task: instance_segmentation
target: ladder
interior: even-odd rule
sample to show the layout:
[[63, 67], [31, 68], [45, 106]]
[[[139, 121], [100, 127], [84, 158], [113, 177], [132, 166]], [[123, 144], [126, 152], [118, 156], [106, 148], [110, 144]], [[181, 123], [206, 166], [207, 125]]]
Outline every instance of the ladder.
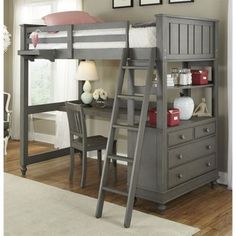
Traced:
[[[99, 218], [103, 215], [102, 214], [105, 196], [105, 192], [110, 192], [128, 197], [127, 199], [127, 203], [124, 222], [124, 227], [126, 228], [130, 227], [135, 196], [136, 196], [136, 188], [138, 179], [138, 175], [140, 164], [142, 146], [147, 117], [147, 114], [152, 83], [152, 79], [154, 70], [155, 62], [156, 48], [151, 48], [149, 58], [145, 66], [140, 66], [130, 65], [130, 63], [133, 59], [128, 57], [128, 49], [124, 49], [120, 65], [120, 69], [119, 76], [117, 81], [112, 113], [107, 145], [105, 158], [103, 168], [99, 191], [98, 198], [96, 213], [96, 217]], [[130, 180], [128, 190], [127, 192], [123, 191], [113, 188], [107, 186], [108, 180], [109, 168], [109, 164], [111, 160], [117, 160], [124, 161], [130, 164], [132, 169], [131, 170]], [[112, 154], [112, 150], [113, 142], [115, 137], [115, 133], [117, 129], [125, 129], [129, 131], [137, 131], [137, 136], [136, 143], [133, 157], [125, 157]], [[122, 89], [126, 70], [129, 70], [129, 72], [136, 70], [145, 70], [147, 71], [145, 83], [144, 94], [140, 95], [130, 94], [132, 95], [126, 95], [122, 94]], [[141, 109], [139, 125], [122, 125], [118, 123], [118, 116], [120, 104], [121, 100], [133, 101], [142, 101], [142, 105]]]

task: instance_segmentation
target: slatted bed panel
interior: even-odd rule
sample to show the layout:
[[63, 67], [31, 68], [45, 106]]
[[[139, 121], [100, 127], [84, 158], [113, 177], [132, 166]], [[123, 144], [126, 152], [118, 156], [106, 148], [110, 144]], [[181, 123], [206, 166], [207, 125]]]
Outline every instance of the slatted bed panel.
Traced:
[[185, 60], [194, 59], [211, 59], [215, 57], [215, 48], [214, 44], [215, 40], [215, 20], [211, 20], [203, 19], [174, 16], [156, 15], [157, 23], [157, 46], [160, 52], [159, 57], [166, 59], [180, 60], [187, 59]]
[[[129, 23], [126, 21], [122, 22], [113, 22], [92, 24], [74, 25], [52, 26], [40, 26], [22, 25], [25, 29], [24, 42], [25, 40], [25, 51], [32, 51], [33, 55], [38, 49], [38, 54], [44, 51], [44, 56], [46, 51], [54, 54], [55, 59], [68, 59], [72, 58], [79, 59], [120, 59], [123, 48], [127, 47], [129, 42], [128, 37]], [[40, 36], [38, 45], [35, 51], [31, 43], [30, 34], [35, 31], [40, 31]], [[76, 48], [76, 45], [89, 44], [98, 44], [101, 43], [113, 46], [113, 47], [111, 48], [107, 47], [99, 48]], [[80, 32], [96, 32], [96, 30], [108, 30], [108, 33], [99, 35], [79, 35]], [[120, 31], [120, 33], [113, 34], [109, 34], [109, 31], [113, 30], [116, 29]], [[118, 48], [115, 47], [114, 46], [117, 42]], [[45, 36], [41, 35], [45, 32]], [[57, 48], [53, 47], [57, 44]], [[47, 58], [50, 58], [49, 54]], [[23, 53], [18, 53], [21, 55]], [[37, 56], [40, 58], [40, 55]], [[29, 54], [30, 52], [26, 53]]]

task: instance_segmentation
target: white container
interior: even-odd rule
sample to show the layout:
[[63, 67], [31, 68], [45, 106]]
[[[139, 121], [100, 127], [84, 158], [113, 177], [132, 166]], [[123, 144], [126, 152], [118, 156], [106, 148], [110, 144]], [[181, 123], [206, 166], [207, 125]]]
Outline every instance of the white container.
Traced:
[[187, 69], [186, 72], [188, 76], [188, 82], [187, 80], [188, 85], [191, 85], [192, 83], [192, 74], [190, 69]]
[[194, 108], [194, 102], [192, 98], [190, 97], [184, 96], [183, 96], [176, 98], [174, 101], [174, 108], [178, 108], [180, 111], [180, 120], [189, 120], [192, 116]]
[[188, 85], [188, 74], [184, 73], [180, 73], [179, 84], [180, 85]]

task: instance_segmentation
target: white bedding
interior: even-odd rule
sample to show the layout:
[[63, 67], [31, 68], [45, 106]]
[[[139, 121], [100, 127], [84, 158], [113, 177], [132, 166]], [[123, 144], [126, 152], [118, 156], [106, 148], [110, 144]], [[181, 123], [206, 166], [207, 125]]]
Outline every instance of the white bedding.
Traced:
[[[156, 27], [148, 27], [136, 28], [130, 27], [129, 34], [129, 47], [132, 48], [156, 47]], [[77, 42], [72, 45], [74, 49], [109, 48], [125, 48], [125, 41], [119, 42]], [[73, 32], [73, 36], [88, 36], [95, 35], [93, 36], [100, 35], [114, 35], [125, 34], [125, 29], [97, 29], [95, 30], [81, 30]], [[67, 43], [48, 43], [46, 44], [38, 44], [37, 49], [67, 49]], [[47, 33], [43, 32], [39, 33], [39, 38], [50, 38], [67, 37], [67, 32], [65, 31], [54, 33]], [[32, 44], [29, 45], [30, 49], [34, 48]]]

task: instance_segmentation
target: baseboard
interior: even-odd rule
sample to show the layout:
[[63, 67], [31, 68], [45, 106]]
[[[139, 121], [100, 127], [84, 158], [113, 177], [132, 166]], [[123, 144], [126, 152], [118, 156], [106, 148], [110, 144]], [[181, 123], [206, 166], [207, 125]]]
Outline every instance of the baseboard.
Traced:
[[226, 172], [219, 172], [219, 180], [218, 178], [217, 183], [225, 185], [228, 185], [228, 173]]
[[46, 143], [53, 144], [55, 143], [55, 136], [53, 135], [44, 134], [40, 133], [35, 133], [34, 131], [33, 136], [33, 140]]

